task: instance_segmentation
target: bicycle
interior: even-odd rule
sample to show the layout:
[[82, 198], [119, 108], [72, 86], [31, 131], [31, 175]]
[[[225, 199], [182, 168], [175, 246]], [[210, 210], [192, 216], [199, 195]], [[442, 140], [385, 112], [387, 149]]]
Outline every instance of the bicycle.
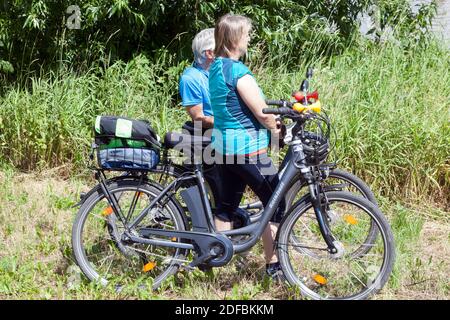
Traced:
[[[187, 173], [192, 172], [193, 168], [192, 163], [184, 164], [175, 164], [169, 156], [167, 151], [173, 148], [182, 141], [192, 144], [200, 142], [202, 149], [210, 146], [211, 141], [204, 135], [204, 131], [200, 128], [196, 128], [193, 123], [188, 121], [183, 126], [184, 133], [172, 132], [168, 132], [164, 139], [169, 148], [164, 149], [162, 158], [159, 164], [152, 170], [152, 174], [158, 174], [160, 178], [154, 179], [163, 185], [167, 183], [168, 177], [177, 178]], [[322, 178], [323, 183], [327, 183], [326, 190], [331, 191], [341, 191], [346, 190], [361, 195], [373, 203], [377, 206], [378, 204], [373, 193], [367, 184], [358, 177], [351, 173], [338, 168], [336, 163], [323, 163], [330, 150], [326, 150], [326, 146], [322, 146], [322, 157], [316, 158], [316, 165], [314, 169]], [[260, 201], [255, 201], [248, 203], [244, 203], [240, 205], [240, 210], [236, 216], [239, 220], [234, 221], [235, 226], [244, 226], [250, 222], [254, 222], [260, 219], [263, 206]], [[295, 201], [301, 199], [301, 195], [300, 191], [307, 188], [307, 182], [302, 180], [299, 174], [291, 180], [285, 199], [286, 211], [291, 208]], [[279, 177], [281, 178], [288, 162], [292, 154], [292, 146], [289, 144], [300, 129], [297, 123], [293, 122], [290, 126], [284, 126], [285, 131], [283, 141], [288, 147], [285, 157], [279, 168]], [[311, 68], [308, 68], [305, 79], [300, 86], [300, 90], [303, 94], [295, 91], [292, 95], [298, 101], [308, 102], [311, 98], [318, 101], [318, 92], [316, 91], [309, 93], [309, 82], [313, 73]], [[214, 211], [218, 191], [213, 191], [207, 180], [206, 186], [210, 202]], [[369, 232], [369, 239], [375, 239], [376, 235], [376, 231], [373, 227]], [[81, 205], [86, 194], [83, 193], [80, 197], [80, 202], [76, 205]], [[277, 101], [267, 100], [268, 105], [277, 105]], [[212, 169], [211, 165], [206, 170], [204, 165], [204, 172]], [[125, 172], [124, 175], [129, 175], [133, 172]], [[309, 133], [314, 140], [314, 134]], [[282, 107], [285, 101], [281, 101]]]
[[[219, 267], [227, 264], [235, 254], [249, 250], [256, 244], [268, 222], [288, 189], [290, 181], [299, 175], [307, 183], [309, 192], [292, 206], [281, 222], [275, 243], [283, 272], [289, 284], [298, 287], [305, 296], [316, 299], [362, 299], [373, 295], [385, 285], [392, 270], [395, 257], [393, 237], [388, 223], [378, 207], [366, 199], [347, 192], [324, 190], [321, 176], [315, 171], [316, 163], [312, 156], [319, 148], [308, 143], [304, 128], [310, 121], [319, 120], [327, 123], [327, 119], [309, 110], [298, 112], [294, 104], [284, 101], [276, 101], [282, 107], [275, 109], [264, 109], [265, 113], [279, 114], [283, 119], [290, 119], [298, 124], [300, 129], [289, 144], [292, 148], [292, 156], [287, 163], [278, 185], [267, 207], [263, 209], [259, 219], [239, 228], [219, 233], [215, 229], [211, 208], [203, 177], [202, 163], [195, 163], [191, 172], [182, 174], [165, 187], [147, 178], [154, 168], [133, 170], [133, 175], [106, 179], [104, 168], [96, 168], [96, 177], [99, 182], [82, 204], [75, 220], [72, 232], [72, 242], [75, 259], [83, 272], [91, 280], [106, 285], [111, 281], [125, 283], [142, 279], [143, 275], [149, 275], [153, 280], [153, 288], [158, 288], [165, 279], [176, 272], [180, 267], [190, 270], [199, 266]], [[179, 192], [186, 204], [191, 216], [190, 223], [176, 196]], [[375, 227], [377, 232], [375, 239], [367, 242], [367, 230]], [[187, 258], [190, 251], [195, 255], [192, 261]], [[166, 142], [164, 148], [172, 147], [171, 141]]]

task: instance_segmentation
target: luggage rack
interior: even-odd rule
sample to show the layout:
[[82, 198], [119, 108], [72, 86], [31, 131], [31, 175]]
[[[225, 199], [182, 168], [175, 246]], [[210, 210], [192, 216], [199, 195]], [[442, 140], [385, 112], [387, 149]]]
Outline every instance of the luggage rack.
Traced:
[[126, 139], [108, 135], [103, 135], [101, 136], [97, 136], [91, 146], [92, 150], [90, 158], [94, 163], [94, 169], [109, 171], [150, 171], [156, 168], [160, 161], [160, 149], [144, 139]]

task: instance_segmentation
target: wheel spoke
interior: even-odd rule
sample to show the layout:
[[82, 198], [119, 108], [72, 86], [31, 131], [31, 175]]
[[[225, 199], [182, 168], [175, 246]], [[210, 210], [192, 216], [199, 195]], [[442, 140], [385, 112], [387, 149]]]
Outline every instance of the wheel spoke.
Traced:
[[[136, 243], [132, 244], [122, 241], [122, 235], [125, 230], [138, 235], [138, 229], [148, 227], [149, 215], [142, 220], [135, 230], [129, 230], [113, 213], [107, 212], [107, 217], [101, 214], [110, 205], [104, 197], [100, 196], [81, 212], [83, 219], [78, 221], [83, 224], [79, 236], [80, 240], [74, 242], [82, 246], [82, 250], [74, 250], [78, 264], [87, 275], [97, 274], [101, 283], [105, 283], [110, 280], [120, 280], [133, 281], [137, 280], [142, 276], [145, 257], [151, 257], [157, 268], [153, 267], [149, 270], [144, 270], [150, 276], [154, 279], [154, 284], [160, 282], [178, 267], [178, 263], [188, 262], [179, 254], [186, 250]], [[120, 208], [126, 212], [129, 219], [145, 210], [151, 200], [158, 195], [160, 191], [153, 187], [142, 185], [127, 181], [122, 183], [122, 187], [117, 186], [108, 191], [116, 198]], [[184, 225], [181, 216], [182, 212], [178, 211], [177, 206], [170, 200], [154, 212], [165, 220], [161, 222], [154, 221], [160, 230], [184, 230]]]
[[360, 280], [358, 276], [357, 276], [351, 271], [348, 272], [355, 277], [366, 289], [368, 287]]

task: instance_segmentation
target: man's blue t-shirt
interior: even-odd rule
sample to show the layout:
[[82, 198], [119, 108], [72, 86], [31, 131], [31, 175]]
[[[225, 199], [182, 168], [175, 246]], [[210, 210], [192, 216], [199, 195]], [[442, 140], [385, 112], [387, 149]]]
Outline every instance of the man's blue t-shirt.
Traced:
[[[269, 135], [268, 131], [256, 118], [238, 94], [237, 87], [237, 80], [247, 74], [254, 76], [242, 62], [228, 58], [219, 57], [215, 59], [214, 63], [211, 65], [209, 73], [209, 86], [211, 101], [211, 105], [214, 116], [214, 130], [212, 135], [213, 143], [213, 148], [225, 155], [240, 155], [251, 154], [267, 147], [269, 143]], [[260, 89], [261, 96], [264, 97]]]
[[214, 116], [211, 108], [208, 79], [209, 75], [208, 72], [195, 63], [190, 67], [186, 68], [181, 77], [179, 83], [179, 90], [182, 100], [182, 105], [186, 107], [195, 105], [202, 104], [203, 108], [203, 112], [205, 116]]

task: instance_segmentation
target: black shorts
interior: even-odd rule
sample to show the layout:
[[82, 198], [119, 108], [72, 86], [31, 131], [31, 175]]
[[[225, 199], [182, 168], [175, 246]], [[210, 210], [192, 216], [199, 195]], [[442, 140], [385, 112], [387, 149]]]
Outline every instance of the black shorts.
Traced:
[[[234, 213], [239, 206], [245, 187], [248, 185], [261, 201], [264, 207], [266, 207], [271, 197], [279, 182], [278, 174], [276, 169], [267, 153], [263, 153], [256, 156], [238, 158], [235, 156], [229, 156], [224, 159], [223, 164], [218, 164], [220, 172], [222, 185], [221, 188], [221, 200], [217, 207], [216, 215], [221, 219], [225, 221], [232, 221]], [[285, 210], [285, 202], [283, 199], [270, 221], [277, 223], [281, 221], [283, 215]]]

